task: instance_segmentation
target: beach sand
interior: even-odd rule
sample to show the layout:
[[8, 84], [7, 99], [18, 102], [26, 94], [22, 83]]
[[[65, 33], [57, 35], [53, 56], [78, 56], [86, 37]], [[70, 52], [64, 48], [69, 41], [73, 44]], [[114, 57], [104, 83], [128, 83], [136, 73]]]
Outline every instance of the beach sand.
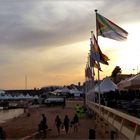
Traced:
[[99, 129], [95, 124], [96, 124], [94, 119], [90, 119], [87, 117], [82, 118], [80, 119], [80, 123], [78, 133], [74, 133], [73, 127], [71, 128], [70, 129], [68, 134], [64, 134], [66, 133], [63, 131], [60, 132], [62, 133], [58, 136], [54, 120], [55, 120], [56, 115], [58, 114], [62, 120], [63, 121], [65, 115], [68, 115], [71, 121], [75, 113], [74, 107], [77, 103], [83, 105], [83, 101], [77, 102], [79, 101], [68, 101], [66, 102], [66, 106], [64, 109], [61, 107], [45, 107], [47, 106], [33, 108], [29, 108], [29, 113], [30, 111], [31, 116], [28, 117], [26, 114], [22, 114], [22, 115], [16, 118], [14, 118], [6, 122], [7, 123], [0, 124], [3, 128], [5, 130], [7, 139], [30, 139], [26, 137], [28, 136], [32, 136], [30, 138], [36, 139], [40, 138], [37, 136], [39, 135], [33, 136], [30, 135], [34, 134], [36, 131], [37, 133], [38, 125], [40, 122], [41, 118], [41, 114], [43, 113], [46, 115], [49, 129], [51, 131], [48, 131], [47, 135], [47, 139], [80, 139], [78, 138], [84, 139], [88, 139], [89, 133], [89, 129], [94, 129], [98, 132], [96, 132], [96, 137], [99, 138], [104, 138], [104, 136]]

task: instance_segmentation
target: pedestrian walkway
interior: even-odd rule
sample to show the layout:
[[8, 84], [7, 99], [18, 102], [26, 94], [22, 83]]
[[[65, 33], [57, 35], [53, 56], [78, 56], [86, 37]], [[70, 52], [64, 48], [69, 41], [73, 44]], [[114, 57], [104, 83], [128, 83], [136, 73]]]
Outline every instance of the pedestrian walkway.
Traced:
[[[42, 112], [46, 112], [46, 115], [48, 119], [48, 125], [49, 131], [48, 129], [47, 134], [45, 137], [43, 134], [39, 134], [37, 133], [34, 135], [31, 133], [29, 134], [30, 136], [24, 138], [23, 140], [36, 139], [89, 139], [89, 130], [95, 130], [95, 138], [98, 139], [109, 139], [110, 132], [108, 131], [110, 130], [106, 131], [106, 130], [105, 122], [97, 119], [99, 119], [99, 117], [96, 117], [97, 120], [95, 120], [95, 116], [93, 114], [93, 118], [91, 114], [89, 116], [87, 113], [79, 118], [79, 123], [80, 123], [78, 128], [78, 132], [76, 133], [74, 133], [74, 128], [72, 127], [71, 129], [71, 126], [67, 135], [64, 130], [61, 129], [60, 134], [59, 136], [57, 130], [57, 129], [54, 122], [55, 118], [56, 115], [59, 114], [62, 120], [65, 117], [63, 116], [68, 115], [70, 119], [70, 121], [72, 121], [73, 115], [76, 113], [75, 106], [77, 104], [77, 102], [74, 104], [70, 103], [71, 107], [67, 106], [63, 109], [59, 107], [60, 108], [54, 107], [56, 108], [42, 108], [38, 109], [39, 114], [40, 114], [42, 114]], [[34, 119], [39, 121], [40, 119], [40, 115], [39, 115], [38, 120], [34, 113], [34, 115], [31, 116], [35, 116]], [[78, 103], [81, 106], [83, 105]], [[29, 126], [32, 127], [33, 125]], [[28, 124], [30, 122], [29, 120]], [[35, 130], [37, 131], [37, 129]], [[32, 119], [33, 121], [33, 118]]]
[[[99, 124], [97, 125], [96, 119], [95, 121], [92, 117], [91, 119], [87, 118], [82, 118], [81, 117], [80, 122], [79, 128], [77, 133], [74, 133], [74, 131], [73, 127], [71, 128], [70, 129], [67, 135], [64, 130], [61, 130], [59, 137], [56, 132], [54, 127], [52, 130], [48, 131], [47, 135], [46, 136], [37, 134], [33, 137], [31, 138], [36, 139], [88, 139], [89, 137], [89, 131], [90, 129], [94, 129], [95, 131], [95, 137], [98, 139], [104, 139], [107, 137], [104, 134], [102, 129], [100, 125]], [[85, 123], [86, 121], [86, 125], [85, 127]]]

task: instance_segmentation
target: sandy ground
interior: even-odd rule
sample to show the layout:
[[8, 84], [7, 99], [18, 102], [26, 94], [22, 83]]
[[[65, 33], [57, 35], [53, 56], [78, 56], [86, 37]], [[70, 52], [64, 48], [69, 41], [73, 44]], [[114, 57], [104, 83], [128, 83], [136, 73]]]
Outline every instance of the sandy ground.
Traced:
[[[24, 138], [22, 139], [27, 139], [26, 136], [29, 136], [36, 132], [37, 132], [39, 121], [40, 123], [41, 118], [41, 114], [43, 113], [45, 114], [47, 118], [48, 124], [49, 129], [51, 129], [47, 134], [47, 138], [45, 139], [88, 139], [89, 133], [89, 129], [94, 129], [96, 128], [96, 138], [100, 138], [103, 139], [104, 137], [101, 132], [100, 129], [101, 128], [96, 127], [96, 124], [94, 119], [90, 119], [87, 117], [82, 118], [80, 119], [80, 123], [78, 133], [74, 133], [73, 128], [70, 128], [68, 135], [67, 133], [66, 135], [64, 131], [61, 131], [61, 134], [58, 136], [54, 121], [57, 114], [59, 115], [63, 122], [63, 120], [65, 115], [68, 115], [71, 121], [75, 113], [74, 106], [78, 103], [82, 105], [83, 105], [83, 102], [73, 101], [71, 101], [66, 103], [66, 107], [64, 109], [61, 107], [47, 107], [45, 106], [43, 107], [29, 108], [29, 111], [31, 115], [30, 117], [27, 117], [26, 114], [22, 114], [22, 115], [18, 117], [8, 121], [6, 123], [0, 124], [3, 128], [5, 130], [7, 139], [19, 139]], [[36, 137], [30, 137], [34, 139], [39, 139], [38, 135], [34, 136]]]

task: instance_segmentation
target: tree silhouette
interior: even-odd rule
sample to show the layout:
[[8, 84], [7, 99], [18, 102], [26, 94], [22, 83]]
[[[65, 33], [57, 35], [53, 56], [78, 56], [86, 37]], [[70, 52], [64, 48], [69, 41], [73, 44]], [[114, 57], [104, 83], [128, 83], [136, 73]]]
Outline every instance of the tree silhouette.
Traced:
[[116, 80], [118, 73], [119, 75], [122, 71], [120, 67], [118, 66], [116, 66], [112, 72], [111, 76], [114, 82], [116, 83], [118, 81]]

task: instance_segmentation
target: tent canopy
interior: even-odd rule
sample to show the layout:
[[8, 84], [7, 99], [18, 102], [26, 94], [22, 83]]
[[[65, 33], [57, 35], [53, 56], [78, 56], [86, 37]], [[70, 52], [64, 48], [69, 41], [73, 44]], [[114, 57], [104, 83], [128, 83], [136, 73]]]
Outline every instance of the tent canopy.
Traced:
[[[100, 92], [103, 93], [104, 93], [117, 90], [118, 89], [116, 84], [108, 77], [106, 77], [100, 84]], [[98, 84], [95, 88], [95, 92], [99, 92], [99, 86]]]
[[130, 89], [140, 89], [140, 73], [130, 78], [126, 79], [123, 83], [123, 87], [127, 89], [127, 88]]
[[5, 91], [1, 89], [0, 90], [0, 94], [5, 94]]
[[70, 90], [66, 87], [65, 87], [61, 89], [61, 92], [64, 93], [70, 93]]

